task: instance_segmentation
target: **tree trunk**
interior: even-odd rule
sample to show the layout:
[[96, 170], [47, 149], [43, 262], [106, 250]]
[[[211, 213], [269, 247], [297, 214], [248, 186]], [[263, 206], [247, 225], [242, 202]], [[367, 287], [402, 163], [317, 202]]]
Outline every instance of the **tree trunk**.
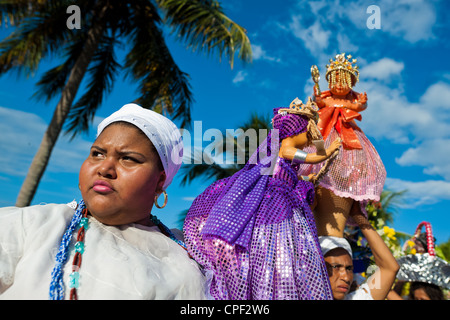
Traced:
[[[29, 206], [35, 194], [40, 181], [44, 173], [52, 152], [65, 121], [70, 110], [75, 96], [93, 55], [98, 47], [99, 41], [103, 32], [104, 28], [100, 23], [96, 23], [88, 32], [88, 36], [84, 48], [73, 67], [66, 84], [63, 89], [61, 98], [58, 103], [50, 123], [45, 133], [38, 150], [34, 157], [27, 174], [16, 201], [16, 206], [20, 207]], [[103, 8], [97, 20], [98, 22], [107, 8]]]

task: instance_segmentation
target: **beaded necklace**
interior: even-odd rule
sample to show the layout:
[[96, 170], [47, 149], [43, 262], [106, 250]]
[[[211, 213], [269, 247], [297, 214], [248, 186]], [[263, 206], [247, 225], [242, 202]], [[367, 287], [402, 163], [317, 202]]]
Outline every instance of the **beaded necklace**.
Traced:
[[82, 217], [79, 224], [79, 228], [77, 236], [77, 241], [75, 244], [75, 253], [72, 264], [72, 272], [69, 277], [69, 288], [71, 288], [70, 295], [70, 300], [78, 300], [77, 294], [77, 290], [79, 286], [79, 268], [81, 267], [82, 255], [84, 252], [84, 239], [85, 233], [88, 227], [88, 221], [89, 221], [87, 216], [88, 212], [87, 208], [84, 208], [82, 212], [83, 219]]
[[[79, 287], [79, 281], [80, 277], [79, 270], [81, 266], [82, 259], [82, 255], [84, 252], [84, 241], [85, 233], [88, 228], [89, 220], [88, 215], [88, 211], [83, 200], [81, 200], [76, 210], [71, 222], [67, 228], [62, 238], [59, 250], [56, 256], [56, 261], [55, 266], [52, 272], [52, 277], [50, 285], [49, 298], [52, 300], [64, 300], [64, 294], [63, 273], [62, 269], [69, 256], [68, 250], [74, 230], [78, 225], [77, 239], [75, 245], [75, 254], [72, 263], [72, 271], [69, 276], [70, 300], [78, 300], [77, 290]], [[187, 251], [186, 246], [183, 242], [176, 238], [172, 231], [166, 226], [155, 216], [150, 214], [151, 221], [159, 228], [162, 233], [178, 244]]]

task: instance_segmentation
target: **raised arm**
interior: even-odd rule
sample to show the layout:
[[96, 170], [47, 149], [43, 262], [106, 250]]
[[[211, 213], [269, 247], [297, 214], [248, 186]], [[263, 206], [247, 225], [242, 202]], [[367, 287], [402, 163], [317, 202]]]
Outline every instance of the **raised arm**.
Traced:
[[356, 98], [352, 100], [354, 101], [350, 101], [344, 106], [348, 109], [358, 112], [364, 111], [367, 107], [367, 92], [361, 93], [354, 92], [353, 95]]
[[375, 229], [372, 227], [367, 219], [360, 210], [353, 210], [350, 214], [360, 228], [370, 247], [375, 260], [375, 263], [378, 268], [373, 275], [369, 278], [367, 282], [371, 291], [371, 294], [374, 300], [384, 300], [388, 294], [394, 282], [399, 269], [399, 265], [389, 249]]

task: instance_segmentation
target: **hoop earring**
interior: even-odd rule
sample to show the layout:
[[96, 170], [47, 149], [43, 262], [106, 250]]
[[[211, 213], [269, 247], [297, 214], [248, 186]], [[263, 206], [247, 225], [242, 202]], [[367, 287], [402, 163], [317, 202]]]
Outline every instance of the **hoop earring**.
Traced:
[[164, 208], [167, 204], [168, 198], [168, 196], [165, 190], [163, 191], [164, 197], [164, 204], [161, 206], [159, 205], [157, 201], [159, 196], [158, 193], [156, 196], [155, 194], [154, 202], [155, 206], [160, 209]]

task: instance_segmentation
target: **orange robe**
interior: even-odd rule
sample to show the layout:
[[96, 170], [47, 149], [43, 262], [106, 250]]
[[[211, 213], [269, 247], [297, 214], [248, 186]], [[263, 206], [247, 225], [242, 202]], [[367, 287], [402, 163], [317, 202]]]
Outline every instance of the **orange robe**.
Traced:
[[[362, 147], [357, 136], [354, 131], [357, 130], [362, 132], [362, 130], [356, 125], [355, 120], [361, 121], [362, 117], [358, 112], [345, 108], [339, 108], [332, 106], [326, 106], [319, 109], [318, 113], [320, 118], [317, 125], [325, 141], [334, 126], [341, 138], [344, 148], [349, 149], [362, 149]], [[329, 95], [329, 91], [325, 91], [325, 95]]]

